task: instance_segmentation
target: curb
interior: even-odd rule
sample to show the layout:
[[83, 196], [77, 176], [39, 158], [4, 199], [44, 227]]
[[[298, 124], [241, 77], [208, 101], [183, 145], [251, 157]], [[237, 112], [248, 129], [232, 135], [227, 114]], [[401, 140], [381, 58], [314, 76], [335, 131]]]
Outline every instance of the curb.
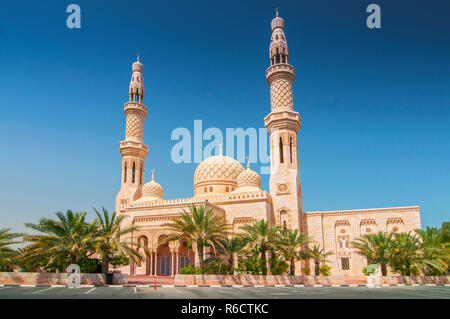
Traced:
[[[113, 285], [87, 285], [83, 284], [80, 288], [108, 287], [106, 288], [154, 288], [155, 286], [159, 288], [222, 288], [226, 287], [233, 288], [291, 288], [308, 287], [312, 288], [319, 287], [406, 287], [429, 286], [450, 286], [450, 284], [384, 284], [380, 285], [366, 284], [347, 284], [335, 285], [327, 284], [321, 285], [317, 284], [311, 285], [300, 285], [294, 284], [276, 285], [272, 284], [264, 285], [197, 285], [171, 285], [161, 284], [151, 285], [135, 284]], [[37, 284], [33, 285], [29, 284], [0, 284], [0, 287], [12, 287], [33, 288], [37, 287], [42, 288], [53, 287], [51, 288], [62, 287], [68, 287], [65, 285], [61, 285]]]

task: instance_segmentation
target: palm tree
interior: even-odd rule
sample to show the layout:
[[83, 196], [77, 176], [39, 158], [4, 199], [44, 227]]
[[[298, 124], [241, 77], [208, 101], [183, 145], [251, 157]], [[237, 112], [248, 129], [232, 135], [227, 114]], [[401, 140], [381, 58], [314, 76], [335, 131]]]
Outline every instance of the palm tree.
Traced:
[[121, 223], [125, 217], [125, 215], [117, 215], [115, 211], [110, 216], [108, 210], [102, 207], [102, 214], [93, 208], [97, 216], [99, 224], [99, 227], [95, 235], [95, 251], [101, 259], [102, 270], [103, 274], [108, 272], [110, 261], [113, 256], [118, 254], [118, 255], [130, 257], [134, 262], [141, 262], [143, 258], [136, 248], [143, 248], [144, 252], [149, 253], [148, 247], [138, 242], [127, 241], [127, 235], [129, 235], [138, 229], [136, 226], [121, 227]]
[[432, 265], [425, 269], [425, 273], [434, 274], [447, 274], [450, 262], [450, 249], [449, 245], [445, 241], [444, 233], [442, 229], [435, 228], [431, 228], [427, 226], [426, 230], [419, 229], [414, 231], [420, 236], [420, 241], [419, 245], [423, 255], [423, 259], [431, 260], [437, 262], [438, 267], [432, 266]]
[[174, 241], [180, 244], [185, 241], [188, 242], [188, 247], [192, 247], [192, 243], [196, 244], [200, 265], [203, 273], [204, 269], [204, 247], [212, 246], [216, 248], [219, 239], [225, 239], [228, 234], [230, 227], [226, 222], [223, 216], [214, 212], [212, 207], [207, 209], [205, 205], [199, 206], [192, 205], [189, 212], [182, 210], [180, 218], [175, 219], [170, 223], [166, 223], [161, 226], [170, 231], [170, 234], [160, 240], [159, 244], [166, 244]]
[[390, 264], [392, 260], [392, 233], [385, 233], [380, 231], [376, 234], [372, 234], [364, 235], [352, 242], [352, 247], [356, 249], [357, 253], [365, 257], [369, 264], [380, 264], [381, 272], [383, 276], [387, 276], [387, 268]]
[[278, 242], [279, 249], [284, 256], [286, 260], [288, 260], [290, 264], [290, 275], [295, 275], [295, 261], [302, 259], [303, 257], [300, 251], [309, 241], [309, 239], [306, 234], [300, 233], [298, 229], [291, 230], [289, 229], [283, 229], [280, 233], [280, 238]]
[[246, 241], [248, 247], [255, 248], [260, 251], [261, 257], [263, 264], [267, 265], [267, 269], [263, 269], [263, 274], [265, 275], [270, 272], [270, 263], [267, 262], [266, 252], [272, 249], [276, 248], [278, 241], [278, 234], [281, 229], [279, 225], [269, 226], [269, 221], [268, 221], [262, 219], [254, 221], [250, 224], [247, 224], [241, 227], [242, 232], [240, 235], [242, 239]]
[[88, 224], [85, 220], [86, 212], [79, 213], [68, 210], [65, 214], [61, 212], [55, 213], [59, 220], [54, 220], [46, 218], [40, 219], [38, 224], [26, 223], [25, 226], [44, 234], [24, 236], [24, 240], [32, 242], [32, 244], [26, 247], [22, 254], [22, 258], [38, 259], [39, 260], [48, 259], [49, 263], [58, 260], [66, 259], [68, 263], [77, 263], [83, 258], [91, 256], [94, 252], [93, 246], [94, 244], [94, 237], [97, 226], [96, 220]]
[[309, 258], [313, 259], [315, 266], [315, 276], [318, 276], [320, 272], [320, 264], [328, 262], [328, 258], [326, 258], [334, 253], [330, 251], [326, 251], [318, 245], [314, 245], [312, 248], [308, 247], [304, 252], [305, 258], [309, 259]]
[[[408, 276], [418, 274], [419, 270], [425, 273], [431, 271], [446, 272], [447, 268], [445, 264], [441, 263], [438, 259], [432, 257], [432, 255], [436, 256], [437, 251], [436, 247], [430, 247], [431, 244], [436, 244], [436, 232], [428, 228], [428, 232], [424, 231], [420, 232], [423, 237], [420, 236], [416, 233], [395, 233], [393, 237], [392, 250], [392, 267], [394, 271], [399, 272], [404, 276]], [[425, 245], [422, 251], [422, 238], [425, 238]]]
[[22, 242], [15, 239], [26, 235], [22, 233], [10, 233], [11, 228], [4, 228], [0, 230], [0, 271], [9, 269], [8, 270], [12, 269], [14, 262], [13, 263], [14, 258], [17, 253], [16, 251], [8, 246]]
[[233, 275], [234, 273], [234, 267], [236, 258], [238, 253], [241, 252], [245, 244], [243, 240], [237, 237], [230, 237], [232, 238], [219, 239], [217, 240], [219, 245], [217, 247], [217, 254], [225, 258], [225, 262], [230, 268], [230, 274]]

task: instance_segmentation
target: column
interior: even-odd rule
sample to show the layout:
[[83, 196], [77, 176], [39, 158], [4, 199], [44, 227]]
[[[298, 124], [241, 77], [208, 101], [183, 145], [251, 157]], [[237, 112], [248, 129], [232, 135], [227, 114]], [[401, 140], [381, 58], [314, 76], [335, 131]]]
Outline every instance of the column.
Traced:
[[174, 274], [178, 274], [179, 264], [179, 251], [177, 248], [175, 251], [175, 269]]
[[171, 267], [171, 276], [174, 276], [175, 272], [174, 270], [175, 266], [175, 250], [173, 249], [169, 250], [171, 251], [171, 260], [172, 258]]
[[149, 262], [149, 275], [152, 275], [152, 269], [153, 255], [152, 257], [153, 253], [151, 248], [150, 250], [148, 264]]
[[155, 267], [155, 270], [154, 271], [156, 277], [158, 274], [157, 270], [158, 266], [158, 252], [156, 248], [155, 255], [154, 263]]

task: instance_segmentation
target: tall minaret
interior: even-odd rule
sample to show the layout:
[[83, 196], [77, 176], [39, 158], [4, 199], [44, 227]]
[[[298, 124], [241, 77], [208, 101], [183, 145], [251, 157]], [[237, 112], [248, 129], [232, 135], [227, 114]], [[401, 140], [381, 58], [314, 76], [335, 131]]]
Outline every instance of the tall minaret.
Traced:
[[143, 78], [143, 65], [139, 61], [139, 55], [137, 61], [132, 64], [132, 75], [129, 88], [129, 102], [124, 104], [124, 110], [126, 117], [126, 123], [125, 140], [120, 142], [120, 150], [122, 157], [122, 169], [121, 188], [116, 198], [116, 211], [119, 212], [119, 206], [123, 204], [128, 203], [140, 197], [144, 178], [144, 169], [145, 161], [148, 151], [148, 146], [144, 144], [144, 133], [145, 119], [147, 115], [148, 109], [144, 104], [145, 89]]
[[289, 64], [289, 53], [284, 30], [284, 20], [278, 16], [278, 9], [275, 16], [271, 23], [272, 34], [270, 46], [270, 66], [266, 71], [267, 81], [270, 87], [271, 105], [271, 112], [265, 119], [265, 124], [270, 136], [271, 173], [270, 180], [270, 192], [272, 196], [274, 211], [275, 223], [291, 229], [302, 229], [302, 198], [298, 154], [298, 133], [301, 126], [300, 114], [294, 111], [293, 96], [293, 84], [295, 77], [295, 68]]

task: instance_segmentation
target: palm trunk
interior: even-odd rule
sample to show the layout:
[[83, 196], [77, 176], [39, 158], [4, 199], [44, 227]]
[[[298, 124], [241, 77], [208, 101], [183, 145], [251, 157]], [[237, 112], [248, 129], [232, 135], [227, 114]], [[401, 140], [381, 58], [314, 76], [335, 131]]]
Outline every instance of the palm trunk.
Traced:
[[234, 258], [235, 257], [231, 256], [229, 261], [231, 266], [230, 270], [230, 274], [233, 275], [234, 275]]
[[381, 264], [381, 270], [382, 276], [387, 276], [387, 268], [386, 264]]
[[106, 256], [103, 256], [102, 260], [101, 264], [102, 262], [102, 273], [108, 273], [109, 267], [109, 259], [110, 261], [109, 255], [104, 255]]
[[291, 258], [290, 263], [290, 275], [293, 275], [291, 276], [295, 275], [295, 259], [293, 258]]
[[204, 255], [203, 246], [201, 245], [197, 245], [197, 251], [199, 258], [200, 265], [202, 273], [204, 273]]
[[315, 276], [319, 276], [320, 272], [320, 270], [319, 263], [317, 262], [315, 262]]
[[261, 252], [261, 256], [262, 266], [265, 266], [266, 266], [266, 269], [263, 268], [265, 267], [262, 267], [262, 275], [267, 275], [267, 261], [266, 254], [266, 250], [263, 248]]

